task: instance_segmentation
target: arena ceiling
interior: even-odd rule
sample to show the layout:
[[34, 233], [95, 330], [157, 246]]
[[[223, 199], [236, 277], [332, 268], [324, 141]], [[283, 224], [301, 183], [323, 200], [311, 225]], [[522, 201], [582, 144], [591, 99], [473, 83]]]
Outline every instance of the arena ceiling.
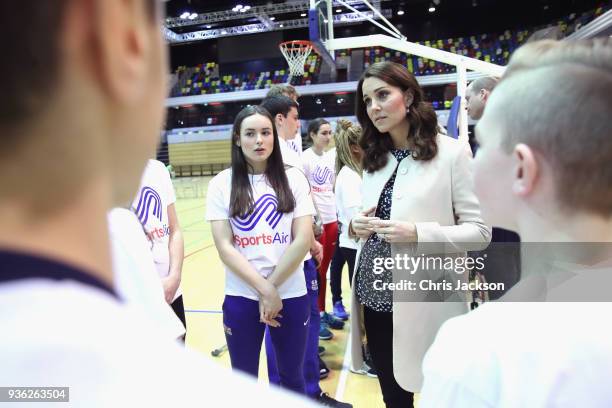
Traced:
[[[510, 5], [517, 8], [522, 8], [526, 11], [541, 10], [568, 9], [586, 3], [598, 3], [598, 1], [580, 0], [439, 0], [436, 7], [443, 11], [460, 11], [467, 12], [479, 7], [502, 7]], [[167, 5], [167, 16], [172, 17], [177, 17], [184, 12], [206, 13], [218, 11], [228, 11], [238, 4], [256, 6], [295, 3], [296, 0], [175, 0], [168, 0]], [[426, 12], [433, 0], [381, 0], [382, 7], [392, 9], [395, 16], [398, 10], [403, 10], [407, 13], [417, 13]]]

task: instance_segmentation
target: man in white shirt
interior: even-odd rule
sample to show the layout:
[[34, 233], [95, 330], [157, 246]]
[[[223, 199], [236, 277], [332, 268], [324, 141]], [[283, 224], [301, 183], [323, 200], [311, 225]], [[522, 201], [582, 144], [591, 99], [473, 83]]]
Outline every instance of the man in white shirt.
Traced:
[[[450, 320], [442, 326], [423, 363], [425, 381], [420, 400], [420, 408], [439, 407], [611, 407], [612, 390], [607, 379], [612, 378], [612, 348], [608, 324], [612, 309], [609, 281], [612, 276], [612, 212], [611, 187], [612, 129], [610, 96], [612, 92], [612, 41], [607, 38], [570, 42], [543, 41], [529, 44], [516, 51], [501, 82], [490, 97], [483, 118], [476, 128], [481, 147], [474, 162], [476, 192], [485, 218], [492, 224], [519, 231], [527, 250], [535, 243], [547, 243], [553, 254], [550, 265], [557, 266], [562, 259], [565, 266], [541, 276], [530, 271], [506, 296], [516, 301], [550, 299], [550, 303], [487, 303], [471, 313]], [[535, 262], [546, 253], [539, 252], [533, 259], [523, 259], [523, 264]], [[567, 265], [574, 264], [573, 274], [567, 274]]]
[[[163, 102], [167, 91], [167, 53], [161, 31], [162, 7], [157, 0], [107, 0], [42, 2], [35, 0], [0, 3], [0, 25], [4, 39], [0, 48], [4, 57], [0, 78], [3, 97], [0, 101], [0, 220], [3, 230], [0, 240], [0, 359], [0, 385], [12, 387], [70, 387], [67, 394], [71, 407], [202, 406], [203, 398], [230, 406], [306, 406], [304, 402], [279, 392], [270, 392], [181, 348], [121, 300], [115, 291], [106, 212], [132, 200], [147, 159], [154, 155], [164, 116]], [[25, 30], [14, 16], [27, 16], [34, 30]], [[57, 406], [51, 400], [38, 406]]]

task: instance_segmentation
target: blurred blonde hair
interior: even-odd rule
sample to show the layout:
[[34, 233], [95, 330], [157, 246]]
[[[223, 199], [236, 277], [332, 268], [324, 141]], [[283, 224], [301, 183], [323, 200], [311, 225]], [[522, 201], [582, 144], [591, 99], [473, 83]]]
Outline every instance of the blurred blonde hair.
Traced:
[[354, 124], [350, 121], [345, 119], [341, 119], [337, 121], [336, 130], [334, 134], [334, 140], [336, 148], [336, 174], [338, 174], [342, 168], [342, 167], [347, 166], [360, 175], [362, 174], [362, 167], [361, 162], [355, 161], [353, 154], [351, 150], [351, 146], [355, 145], [359, 146], [362, 135], [362, 130], [360, 126]]

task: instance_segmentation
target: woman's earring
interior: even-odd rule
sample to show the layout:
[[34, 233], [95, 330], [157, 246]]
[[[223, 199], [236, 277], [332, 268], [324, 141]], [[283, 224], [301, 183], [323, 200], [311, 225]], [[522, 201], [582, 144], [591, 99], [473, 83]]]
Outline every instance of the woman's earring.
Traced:
[[406, 114], [409, 114], [410, 110], [410, 109], [409, 105], [407, 108], [406, 106]]

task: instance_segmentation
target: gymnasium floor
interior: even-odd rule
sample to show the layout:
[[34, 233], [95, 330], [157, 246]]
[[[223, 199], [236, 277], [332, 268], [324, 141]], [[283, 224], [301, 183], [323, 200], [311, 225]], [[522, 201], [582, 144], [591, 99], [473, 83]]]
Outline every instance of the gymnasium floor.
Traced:
[[[189, 331], [187, 339], [187, 344], [222, 365], [230, 367], [229, 356], [227, 352], [216, 358], [211, 356], [211, 351], [221, 346], [225, 343], [222, 321], [221, 307], [223, 299], [224, 281], [223, 268], [215, 249], [209, 225], [205, 220], [205, 208], [207, 185], [211, 177], [183, 178], [174, 180], [177, 197], [176, 207], [185, 239], [185, 256], [182, 285]], [[323, 358], [331, 371], [329, 377], [320, 383], [323, 390], [336, 398], [353, 404], [355, 408], [384, 408], [377, 380], [366, 376], [351, 373], [348, 368], [348, 356], [345, 352], [347, 347], [348, 323], [343, 331], [335, 331], [333, 340], [319, 342], [327, 348]], [[348, 275], [345, 269], [343, 276], [343, 301], [348, 308], [350, 298]], [[265, 355], [262, 350], [260, 368], [260, 382], [267, 382]], [[331, 310], [331, 295], [328, 290], [328, 311]]]

